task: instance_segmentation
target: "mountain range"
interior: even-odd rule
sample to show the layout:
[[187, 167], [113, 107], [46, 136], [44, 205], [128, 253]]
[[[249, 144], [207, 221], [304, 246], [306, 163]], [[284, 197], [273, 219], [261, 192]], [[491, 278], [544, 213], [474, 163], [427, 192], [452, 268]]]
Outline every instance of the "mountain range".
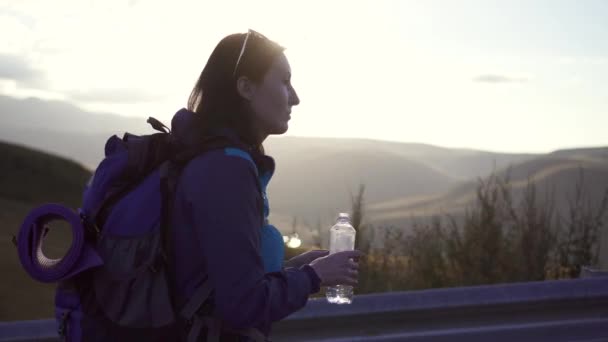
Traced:
[[[545, 154], [498, 153], [478, 150], [446, 148], [424, 144], [357, 139], [317, 138], [287, 136], [272, 137], [265, 142], [265, 151], [276, 160], [277, 168], [269, 189], [272, 221], [286, 234], [295, 229], [306, 241], [315, 227], [329, 228], [338, 212], [349, 211], [351, 196], [357, 192], [360, 184], [365, 185], [366, 220], [376, 224], [408, 225], [413, 217], [426, 217], [442, 213], [460, 212], [473, 202], [478, 182], [492, 173], [508, 174], [516, 189], [523, 189], [528, 180], [537, 183], [541, 191], [556, 190], [558, 198], [567, 198], [583, 169], [585, 184], [594, 195], [608, 184], [608, 147], [559, 150]], [[79, 163], [89, 170], [93, 170], [102, 157], [104, 142], [110, 135], [127, 132], [138, 134], [153, 132], [144, 119], [86, 111], [66, 102], [35, 99], [18, 99], [0, 95], [0, 114], [2, 118], [0, 129], [0, 140], [23, 145], [70, 159]]]

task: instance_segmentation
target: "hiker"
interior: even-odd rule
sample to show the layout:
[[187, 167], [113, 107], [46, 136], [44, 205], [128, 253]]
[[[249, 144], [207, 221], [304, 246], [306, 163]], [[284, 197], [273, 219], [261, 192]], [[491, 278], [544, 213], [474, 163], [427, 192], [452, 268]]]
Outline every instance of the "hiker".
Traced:
[[[327, 255], [327, 251], [312, 251], [296, 257], [287, 264], [293, 268], [281, 268], [284, 244], [281, 234], [267, 222], [269, 210], [266, 188], [274, 171], [274, 159], [264, 155], [262, 143], [269, 135], [286, 133], [292, 108], [301, 102], [291, 83], [290, 66], [281, 46], [250, 29], [247, 34], [232, 34], [221, 40], [211, 55], [190, 95], [187, 109], [177, 113], [173, 120], [174, 134], [195, 138], [198, 134], [209, 135], [221, 132], [243, 148], [205, 153], [189, 162], [182, 172], [177, 187], [172, 219], [172, 228], [175, 244], [176, 290], [182, 300], [186, 300], [207, 276], [214, 291], [212, 302], [214, 312], [227, 328], [256, 328], [265, 335], [269, 334], [271, 324], [302, 308], [310, 295], [319, 291], [320, 287], [339, 284], [356, 285], [358, 265], [355, 261], [360, 254], [356, 251]], [[191, 123], [179, 125], [180, 120]]]
[[[323, 285], [357, 285], [359, 251], [333, 253], [317, 250], [301, 254], [283, 264], [284, 246], [281, 233], [267, 221], [270, 207], [266, 189], [274, 172], [274, 160], [264, 154], [262, 143], [270, 134], [281, 134], [287, 131], [292, 106], [300, 101], [290, 82], [291, 70], [281, 46], [251, 30], [247, 33], [226, 36], [213, 51], [190, 96], [187, 107], [174, 114], [170, 129], [153, 117], [147, 120], [158, 133], [141, 136], [125, 133], [122, 139], [114, 135], [105, 143], [105, 155], [84, 191], [82, 206], [77, 211], [54, 202], [32, 209], [22, 224], [17, 241], [20, 262], [29, 275], [39, 282], [56, 283], [55, 310], [59, 338], [67, 342], [175, 341], [180, 342], [267, 341], [271, 330], [271, 325], [305, 306], [310, 295], [318, 292]], [[45, 257], [41, 247], [52, 220], [64, 220], [72, 229], [72, 244], [64, 257], [52, 260]]]

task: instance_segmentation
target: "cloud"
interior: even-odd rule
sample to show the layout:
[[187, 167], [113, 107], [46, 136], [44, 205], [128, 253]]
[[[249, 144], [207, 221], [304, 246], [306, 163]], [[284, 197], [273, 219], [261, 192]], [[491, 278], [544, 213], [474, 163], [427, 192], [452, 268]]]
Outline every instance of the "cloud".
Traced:
[[23, 57], [13, 54], [0, 54], [0, 79], [12, 80], [16, 82], [18, 86], [23, 86], [31, 88], [41, 88], [45, 86], [46, 82], [46, 78], [44, 72], [34, 68], [30, 65], [27, 62]]
[[79, 102], [98, 103], [129, 104], [131, 104], [161, 100], [165, 97], [129, 88], [114, 88], [112, 89], [97, 89], [79, 90], [68, 92], [68, 96], [71, 100]]
[[484, 74], [474, 77], [473, 80], [474, 82], [489, 83], [495, 84], [504, 83], [523, 83], [528, 82], [528, 79], [524, 77], [511, 77], [503, 75], [493, 74]]

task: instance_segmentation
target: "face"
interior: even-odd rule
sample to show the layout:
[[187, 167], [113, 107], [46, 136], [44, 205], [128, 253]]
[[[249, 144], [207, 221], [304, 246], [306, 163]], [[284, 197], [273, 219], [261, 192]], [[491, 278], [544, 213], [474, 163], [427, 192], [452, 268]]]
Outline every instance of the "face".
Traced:
[[299, 99], [294, 88], [291, 84], [291, 71], [290, 66], [285, 55], [281, 53], [271, 65], [261, 82], [252, 86], [251, 96], [249, 98], [251, 107], [253, 110], [255, 128], [261, 137], [265, 137], [272, 134], [282, 134], [286, 132], [288, 128], [292, 106], [299, 104]]

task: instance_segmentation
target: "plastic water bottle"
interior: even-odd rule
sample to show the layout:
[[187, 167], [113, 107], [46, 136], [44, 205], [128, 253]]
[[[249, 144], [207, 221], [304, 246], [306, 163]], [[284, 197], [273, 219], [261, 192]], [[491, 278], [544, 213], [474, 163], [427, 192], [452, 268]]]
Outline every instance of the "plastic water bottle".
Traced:
[[[349, 251], [354, 249], [356, 231], [350, 223], [350, 219], [348, 213], [340, 213], [336, 223], [330, 230], [330, 254], [343, 251]], [[353, 293], [353, 287], [345, 285], [338, 285], [336, 286], [328, 287], [326, 291], [326, 297], [329, 303], [338, 304], [348, 304], [352, 303]]]

